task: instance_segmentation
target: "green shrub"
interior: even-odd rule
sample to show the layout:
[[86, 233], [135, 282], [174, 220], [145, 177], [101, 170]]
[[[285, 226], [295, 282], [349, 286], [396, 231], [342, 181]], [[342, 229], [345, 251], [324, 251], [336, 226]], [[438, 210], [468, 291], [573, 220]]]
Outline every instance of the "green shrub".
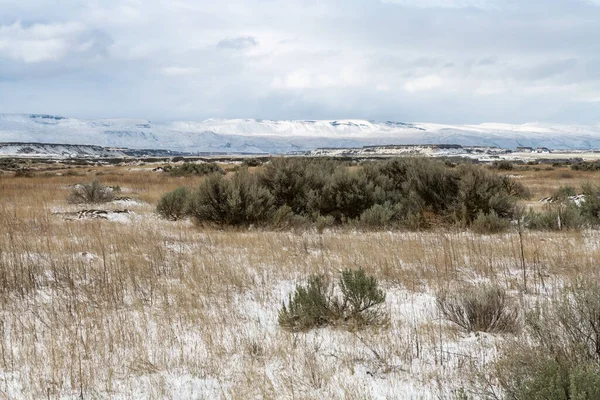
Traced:
[[396, 214], [396, 210], [390, 207], [389, 204], [384, 205], [376, 204], [363, 212], [360, 217], [360, 226], [372, 229], [383, 228], [389, 226], [392, 222]]
[[581, 214], [587, 224], [593, 227], [596, 227], [600, 225], [600, 187], [589, 184], [584, 184], [582, 187], [582, 192], [585, 197], [585, 200], [581, 202], [580, 206]]
[[157, 205], [156, 211], [161, 217], [175, 221], [184, 218], [187, 213], [188, 203], [190, 195], [190, 190], [184, 187], [180, 187], [162, 196]]
[[500, 218], [509, 219], [514, 214], [515, 206], [515, 196], [510, 195], [506, 189], [506, 184], [503, 178], [489, 173], [482, 169], [477, 167], [464, 165], [460, 167], [459, 172], [461, 177], [459, 191], [457, 197], [456, 210], [462, 222], [467, 225], [470, 225], [480, 213], [489, 214], [493, 213]]
[[67, 201], [72, 204], [93, 203], [105, 203], [114, 200], [114, 191], [109, 187], [103, 185], [96, 179], [91, 182], [91, 183], [75, 185], [68, 196]]
[[560, 203], [556, 204], [547, 205], [543, 212], [536, 212], [531, 210], [524, 216], [524, 225], [531, 230], [554, 230], [581, 229], [585, 224], [585, 220], [579, 207], [573, 203]]
[[188, 212], [197, 223], [211, 223], [222, 225], [240, 226], [270, 222], [274, 211], [274, 200], [269, 191], [257, 184], [257, 180], [244, 169], [235, 174], [231, 179], [226, 179], [220, 173], [212, 174], [204, 180], [196, 191], [192, 193], [189, 203]]
[[498, 217], [493, 210], [489, 214], [485, 214], [481, 211], [471, 225], [471, 229], [475, 232], [481, 234], [495, 234], [505, 232], [510, 228], [511, 224], [509, 220]]
[[[285, 225], [292, 221], [310, 221], [320, 231], [329, 225], [352, 223], [365, 227], [374, 228], [392, 225], [420, 229], [435, 225], [455, 223], [469, 227], [481, 213], [507, 220], [513, 216], [516, 198], [526, 196], [525, 189], [509, 178], [496, 176], [479, 167], [466, 165], [450, 168], [440, 161], [425, 159], [405, 159], [366, 163], [357, 168], [345, 162], [323, 159], [290, 158], [275, 158], [263, 168], [250, 175], [246, 167], [241, 167], [226, 180], [220, 172], [211, 174], [192, 195], [188, 212], [198, 223], [213, 223], [221, 225], [243, 225], [258, 224]], [[180, 169], [185, 170], [210, 164], [185, 164]]]
[[325, 325], [329, 323], [333, 318], [331, 302], [331, 287], [329, 283], [323, 275], [316, 275], [309, 278], [306, 286], [297, 285], [293, 297], [290, 293], [287, 305], [284, 303], [278, 315], [278, 321], [281, 326], [294, 331], [301, 331]]
[[503, 389], [506, 398], [517, 399], [600, 399], [600, 286], [595, 282], [584, 281], [563, 290], [560, 296], [539, 306], [527, 315], [527, 333], [531, 340], [515, 343], [504, 350], [494, 370], [495, 377]]
[[571, 169], [575, 170], [588, 171], [595, 171], [600, 170], [600, 162], [596, 161], [592, 161], [594, 162], [582, 162], [571, 165]]
[[278, 321], [282, 327], [295, 331], [302, 331], [330, 324], [342, 324], [348, 327], [359, 328], [368, 325], [378, 325], [387, 322], [387, 315], [378, 308], [385, 300], [385, 294], [374, 277], [368, 276], [362, 268], [358, 270], [343, 270], [339, 282], [341, 297], [333, 296], [333, 287], [323, 275], [316, 275], [309, 278], [306, 286], [297, 285], [293, 296], [289, 294], [288, 303], [283, 304], [279, 312]]
[[468, 332], [510, 333], [517, 332], [519, 325], [519, 315], [518, 311], [503, 289], [493, 286], [476, 287], [450, 294], [446, 292], [438, 294], [436, 301], [439, 310], [444, 317], [453, 322]]
[[494, 161], [491, 166], [491, 168], [500, 170], [505, 171], [512, 171], [514, 168], [514, 164], [509, 161], [505, 160], [501, 160], [499, 161]]
[[386, 318], [377, 307], [385, 301], [386, 296], [383, 290], [379, 288], [379, 284], [375, 277], [369, 276], [365, 273], [364, 269], [354, 270], [347, 269], [342, 272], [339, 285], [342, 295], [341, 304], [338, 300], [336, 306], [337, 313], [346, 321], [351, 321], [356, 325], [371, 325], [380, 323]]
[[168, 165], [163, 167], [164, 171], [168, 173], [172, 176], [177, 177], [193, 175], [203, 176], [215, 173], [225, 174], [225, 172], [220, 166], [215, 163], [192, 163], [186, 162], [179, 166], [174, 166]]
[[257, 158], [247, 158], [243, 160], [242, 165], [248, 167], [257, 167], [262, 165], [263, 163], [263, 161], [261, 159]]

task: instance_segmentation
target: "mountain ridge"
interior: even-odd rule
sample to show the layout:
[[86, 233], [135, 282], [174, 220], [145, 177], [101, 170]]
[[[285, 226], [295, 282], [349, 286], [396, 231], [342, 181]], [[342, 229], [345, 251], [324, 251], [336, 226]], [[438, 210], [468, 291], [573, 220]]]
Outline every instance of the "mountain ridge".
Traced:
[[212, 152], [278, 154], [313, 150], [319, 148], [352, 148], [365, 146], [392, 145], [458, 144], [464, 146], [493, 146], [513, 150], [517, 147], [544, 147], [560, 150], [576, 149], [581, 150], [600, 149], [600, 125], [567, 125], [536, 123], [516, 125], [496, 123], [487, 123], [476, 125], [457, 125], [426, 123], [411, 123], [390, 121], [380, 122], [352, 119], [328, 120], [294, 120], [228, 119], [211, 118], [203, 121], [179, 121], [155, 123], [148, 120], [126, 118], [114, 119], [81, 119], [45, 114], [0, 114], [0, 142], [67, 143], [73, 145], [95, 145], [105, 147], [120, 147], [132, 149], [159, 149], [191, 153], [201, 153]]

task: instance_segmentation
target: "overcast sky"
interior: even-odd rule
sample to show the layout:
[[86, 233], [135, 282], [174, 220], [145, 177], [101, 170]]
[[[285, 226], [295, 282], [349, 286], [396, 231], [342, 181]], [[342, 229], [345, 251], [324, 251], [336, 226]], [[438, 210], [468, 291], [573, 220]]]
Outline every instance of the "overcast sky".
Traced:
[[198, 120], [213, 117], [283, 119], [339, 119], [344, 118], [451, 123], [522, 122], [600, 123], [600, 0], [212, 0], [0, 0], [0, 113], [49, 113], [82, 118], [132, 117], [163, 121], [178, 119]]

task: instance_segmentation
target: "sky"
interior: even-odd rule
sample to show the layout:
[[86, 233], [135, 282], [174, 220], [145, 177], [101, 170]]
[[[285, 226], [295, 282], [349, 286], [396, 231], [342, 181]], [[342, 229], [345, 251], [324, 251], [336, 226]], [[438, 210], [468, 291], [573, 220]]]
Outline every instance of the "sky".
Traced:
[[507, 123], [542, 122], [600, 124], [600, 0], [212, 0], [0, 0], [0, 113], [42, 113], [84, 118], [143, 118], [155, 121], [198, 120], [209, 118], [328, 119], [352, 118], [385, 121], [460, 123], [502, 122]]

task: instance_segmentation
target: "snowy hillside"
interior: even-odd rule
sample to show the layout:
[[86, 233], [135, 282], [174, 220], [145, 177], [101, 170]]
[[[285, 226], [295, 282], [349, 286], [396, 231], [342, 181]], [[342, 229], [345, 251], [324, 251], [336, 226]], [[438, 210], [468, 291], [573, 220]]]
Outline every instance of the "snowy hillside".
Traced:
[[81, 157], [122, 157], [127, 155], [121, 151], [108, 149], [99, 146], [87, 145], [55, 144], [33, 143], [12, 143], [0, 143], [0, 156], [35, 156], [56, 158]]
[[495, 146], [511, 149], [521, 146], [560, 149], [600, 149], [600, 125], [590, 126], [573, 126], [542, 124], [509, 125], [505, 124], [458, 125], [446, 125], [423, 123], [410, 124], [394, 122], [378, 123], [360, 120], [302, 121], [281, 121], [234, 119], [229, 120], [211, 119], [200, 122], [182, 122], [154, 123], [145, 120], [123, 119], [86, 120], [45, 115], [0, 114], [0, 142], [27, 142], [80, 144], [137, 149], [162, 149], [186, 152], [269, 153], [282, 153], [328, 147], [359, 147], [367, 145], [410, 144], [457, 144], [465, 146]]

